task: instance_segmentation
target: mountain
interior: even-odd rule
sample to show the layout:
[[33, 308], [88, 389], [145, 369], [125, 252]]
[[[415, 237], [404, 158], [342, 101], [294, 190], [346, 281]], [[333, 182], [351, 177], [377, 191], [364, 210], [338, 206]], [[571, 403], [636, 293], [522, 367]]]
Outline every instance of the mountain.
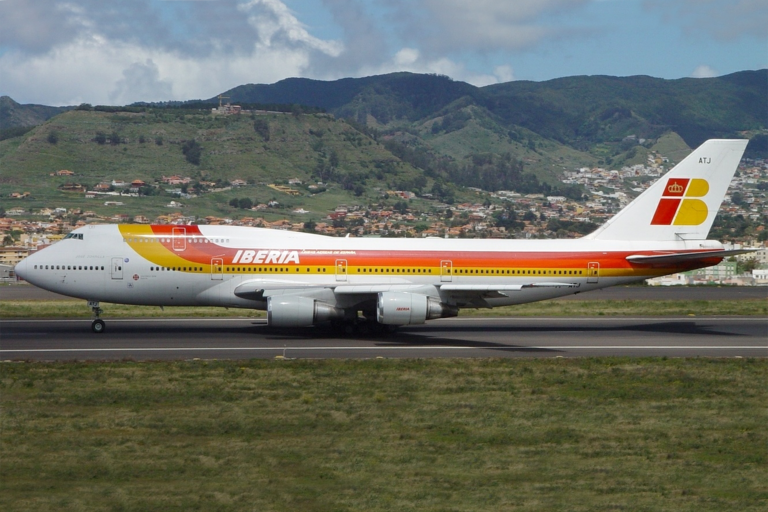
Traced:
[[621, 77], [599, 76], [577, 76], [541, 82], [516, 81], [479, 88], [444, 76], [398, 73], [355, 79], [349, 78], [330, 82], [292, 78], [269, 85], [243, 85], [222, 93], [234, 103], [294, 103], [323, 108], [338, 117], [352, 118], [361, 123], [389, 129], [426, 122], [432, 118], [474, 106], [485, 111], [485, 115], [501, 130], [517, 133], [522, 128], [546, 139], [554, 140], [578, 150], [589, 150], [599, 143], [619, 141], [632, 134], [640, 138], [654, 138], [667, 131], [677, 132], [689, 146], [695, 146], [708, 138], [732, 136], [739, 131], [765, 129], [768, 124], [768, 70], [741, 72], [715, 78], [667, 80], [643, 76]]
[[553, 138], [573, 145], [582, 142], [590, 143], [621, 138], [632, 132], [638, 136], [654, 137], [665, 131], [676, 131], [690, 146], [695, 147], [708, 138], [732, 136], [738, 131], [762, 129], [766, 128], [768, 107], [768, 70], [741, 72], [717, 78], [666, 80], [644, 76], [624, 77], [593, 76], [563, 78], [540, 83], [530, 82], [512, 82], [483, 88], [489, 99], [488, 108], [508, 123], [523, 126], [549, 138]]
[[0, 96], [0, 130], [12, 128], [27, 127], [36, 126], [61, 113], [71, 109], [71, 107], [54, 107], [30, 104], [22, 105], [16, 102], [8, 96]]
[[479, 90], [470, 84], [454, 81], [447, 77], [439, 75], [427, 75], [402, 72], [356, 79], [348, 78], [329, 82], [298, 78], [286, 79], [271, 85], [243, 85], [222, 94], [230, 97], [232, 103], [265, 103], [299, 104], [323, 108], [338, 117], [353, 118], [365, 125], [367, 115], [373, 116], [380, 125], [403, 119], [414, 121], [432, 114], [461, 97], [477, 95]]

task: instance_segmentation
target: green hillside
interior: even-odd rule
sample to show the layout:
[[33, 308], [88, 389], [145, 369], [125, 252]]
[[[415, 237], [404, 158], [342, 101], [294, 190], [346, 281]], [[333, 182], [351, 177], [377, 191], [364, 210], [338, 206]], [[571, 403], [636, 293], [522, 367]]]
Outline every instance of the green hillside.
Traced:
[[[228, 215], [245, 213], [234, 211], [227, 205], [232, 198], [247, 197], [258, 203], [275, 199], [286, 208], [296, 205], [323, 211], [354, 199], [357, 205], [379, 200], [387, 188], [413, 187], [423, 178], [421, 172], [396, 158], [379, 143], [345, 122], [325, 114], [304, 115], [274, 114], [259, 116], [213, 116], [207, 112], [152, 109], [142, 113], [115, 113], [75, 110], [60, 115], [23, 136], [0, 142], [0, 194], [4, 199], [14, 192], [30, 192], [32, 198], [23, 202], [25, 206], [37, 207], [55, 205], [65, 207], [84, 204], [83, 194], [58, 190], [67, 183], [85, 184], [89, 189], [101, 182], [141, 180], [155, 186], [163, 176], [178, 175], [191, 177], [193, 182], [210, 182], [208, 193], [184, 202], [194, 203], [196, 215]], [[145, 215], [162, 213], [171, 196], [163, 192], [169, 185], [144, 190], [147, 196], [117, 198], [126, 205], [109, 209], [116, 213], [141, 211]], [[292, 187], [302, 195], [294, 197], [267, 187], [274, 183], [283, 184], [288, 178], [298, 178], [303, 184]], [[193, 140], [200, 146], [199, 164], [192, 163], [185, 157], [183, 146]], [[235, 179], [247, 182], [245, 187], [212, 193]], [[327, 183], [326, 192], [318, 192], [306, 186], [319, 181]], [[50, 176], [63, 168], [74, 172], [75, 176]], [[90, 200], [97, 211], [109, 196]], [[3, 199], [5, 209], [14, 205]], [[55, 142], [51, 142], [51, 133], [56, 133]]]
[[7, 96], [0, 96], [0, 139], [4, 138], [3, 132], [9, 129], [23, 127], [29, 127], [38, 125], [60, 113], [68, 110], [72, 107], [53, 107], [41, 105], [21, 105]]
[[625, 77], [579, 76], [540, 82], [517, 81], [480, 88], [442, 76], [401, 73], [328, 82], [304, 79], [289, 79], [269, 85], [244, 85], [225, 92], [236, 103], [293, 103], [322, 108], [339, 117], [349, 118], [432, 155], [432, 159], [451, 158], [457, 166], [470, 166], [477, 157], [487, 153], [502, 155], [506, 153], [525, 162], [526, 169], [551, 184], [563, 166], [599, 165], [616, 166], [642, 162], [648, 148], [667, 133], [678, 134], [675, 152], [687, 151], [709, 138], [742, 137], [744, 132], [753, 135], [768, 129], [768, 70], [741, 72], [717, 78], [668, 80], [642, 76]]

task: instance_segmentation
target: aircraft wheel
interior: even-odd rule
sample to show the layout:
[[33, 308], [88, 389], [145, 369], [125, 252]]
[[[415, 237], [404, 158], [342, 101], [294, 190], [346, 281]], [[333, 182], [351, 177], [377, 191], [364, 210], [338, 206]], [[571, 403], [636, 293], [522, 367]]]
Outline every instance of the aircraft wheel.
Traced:
[[91, 328], [94, 333], [99, 334], [103, 333], [105, 329], [105, 323], [102, 319], [97, 319], [92, 322]]

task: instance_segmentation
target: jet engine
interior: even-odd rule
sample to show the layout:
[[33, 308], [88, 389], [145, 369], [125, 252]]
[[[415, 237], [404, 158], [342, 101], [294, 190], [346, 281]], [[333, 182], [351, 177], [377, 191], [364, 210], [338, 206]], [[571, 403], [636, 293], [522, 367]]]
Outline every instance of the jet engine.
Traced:
[[267, 297], [268, 325], [275, 327], [303, 327], [326, 321], [344, 318], [344, 310], [309, 298], [288, 296]]
[[377, 315], [377, 321], [382, 324], [393, 325], [423, 324], [427, 320], [439, 318], [454, 317], [458, 315], [458, 307], [441, 303], [439, 299], [423, 295], [403, 292], [383, 292], [378, 294]]

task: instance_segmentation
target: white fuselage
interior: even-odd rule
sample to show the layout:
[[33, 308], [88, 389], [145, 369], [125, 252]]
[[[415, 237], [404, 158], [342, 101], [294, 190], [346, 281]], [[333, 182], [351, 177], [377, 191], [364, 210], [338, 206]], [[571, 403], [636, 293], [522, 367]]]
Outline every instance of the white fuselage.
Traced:
[[[572, 240], [397, 239], [341, 238], [253, 228], [217, 226], [165, 226], [93, 225], [78, 229], [68, 238], [24, 260], [17, 268], [18, 274], [31, 283], [54, 292], [91, 301], [166, 306], [217, 306], [265, 309], [267, 295], [301, 294], [345, 309], [370, 300], [375, 292], [404, 290], [424, 294], [461, 307], [490, 307], [542, 300], [630, 282], [678, 271], [680, 267], [635, 267], [626, 261], [627, 255], [722, 248], [718, 242], [636, 242], [581, 239]], [[461, 290], [442, 291], [447, 284], [488, 289], [521, 285], [525, 288], [500, 294], [485, 294], [481, 303], [471, 302]], [[245, 298], [236, 291], [250, 287], [265, 290], [262, 296]]]

